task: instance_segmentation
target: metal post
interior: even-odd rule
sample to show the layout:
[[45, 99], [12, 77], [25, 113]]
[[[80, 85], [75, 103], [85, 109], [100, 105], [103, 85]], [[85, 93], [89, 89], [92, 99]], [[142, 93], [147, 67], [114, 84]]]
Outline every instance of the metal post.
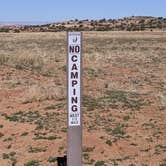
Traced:
[[68, 45], [67, 52], [67, 64], [68, 74], [67, 78], [68, 90], [67, 89], [68, 97], [68, 121], [67, 142], [67, 166], [82, 166], [82, 122], [81, 101], [81, 87], [82, 59], [82, 33], [80, 32], [68, 32], [67, 35], [67, 41]]

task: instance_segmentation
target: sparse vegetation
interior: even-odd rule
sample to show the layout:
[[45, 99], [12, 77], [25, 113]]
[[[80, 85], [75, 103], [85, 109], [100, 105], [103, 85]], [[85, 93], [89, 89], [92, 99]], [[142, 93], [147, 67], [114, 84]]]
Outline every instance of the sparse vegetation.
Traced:
[[[162, 31], [148, 31], [145, 25], [149, 24], [149, 27], [155, 26], [153, 22], [145, 23], [143, 17], [140, 25], [144, 32], [107, 32], [103, 31], [97, 32], [83, 32], [83, 96], [82, 101], [83, 123], [83, 163], [89, 165], [138, 165], [147, 165], [151, 162], [163, 166], [165, 161], [163, 156], [165, 152], [165, 116], [165, 77], [166, 33]], [[66, 152], [66, 134], [67, 130], [66, 125], [67, 114], [66, 95], [66, 46], [65, 35], [67, 34], [63, 32], [49, 33], [21, 33], [0, 33], [0, 102], [1, 113], [0, 114], [0, 131], [1, 157], [0, 162], [3, 166], [7, 163], [15, 165], [19, 164], [32, 166], [35, 165], [51, 165], [56, 163], [56, 156], [63, 156]], [[112, 30], [125, 29], [127, 25], [119, 24], [119, 26], [112, 28]], [[93, 26], [92, 30], [98, 26], [98, 21], [92, 20], [89, 25]], [[113, 22], [117, 23], [115, 19], [109, 20], [101, 20], [99, 24], [105, 24], [105, 21]], [[135, 30], [139, 28], [132, 24], [129, 30]], [[86, 21], [81, 21], [80, 23], [83, 30]], [[55, 30], [55, 26], [48, 28], [48, 31]], [[97, 30], [104, 30], [103, 25]], [[58, 30], [64, 30], [63, 26]], [[41, 29], [45, 31], [44, 25]], [[105, 27], [108, 31], [110, 27]], [[68, 24], [70, 27], [71, 21]]]
[[10, 155], [9, 157], [9, 154], [3, 153], [2, 156], [3, 159], [9, 159]]
[[160, 154], [166, 152], [166, 145], [163, 145], [159, 144], [155, 146], [155, 154], [159, 155]]
[[48, 162], [51, 163], [56, 162], [57, 161], [57, 157], [49, 157]]
[[9, 145], [5, 148], [9, 149], [13, 146], [11, 145]]
[[9, 28], [2, 28], [4, 27], [0, 28], [0, 32], [4, 32], [8, 33], [9, 32]]
[[95, 147], [88, 147], [84, 146], [83, 148], [83, 152], [93, 152], [95, 149]]
[[60, 145], [58, 148], [58, 152], [61, 153], [64, 149], [64, 147], [65, 149], [64, 144]]
[[27, 136], [28, 134], [28, 132], [24, 132], [20, 135], [23, 136]]
[[5, 153], [2, 154], [2, 158], [5, 159], [10, 159], [12, 166], [16, 166], [15, 165], [17, 162], [15, 155], [16, 155], [16, 152], [12, 151], [14, 152], [10, 152], [9, 154]]
[[93, 159], [91, 159], [89, 153], [83, 153], [83, 162], [84, 164], [93, 165], [93, 163], [96, 161]]
[[31, 160], [33, 161], [30, 161], [23, 165], [26, 166], [39, 166], [39, 161], [35, 160]]
[[123, 120], [127, 121], [131, 118], [130, 117], [129, 115], [125, 115], [123, 118]]
[[95, 166], [106, 166], [104, 161], [97, 161], [95, 164]]
[[4, 138], [3, 142], [9, 142], [13, 140], [11, 137], [9, 137], [5, 139]]
[[28, 151], [30, 153], [34, 153], [45, 152], [47, 150], [44, 148], [40, 148], [34, 147], [30, 147]]
[[111, 140], [107, 140], [106, 143], [107, 144], [110, 146], [112, 146], [112, 144]]
[[124, 135], [126, 133], [123, 131], [124, 125], [118, 124], [117, 125], [112, 131], [112, 134], [115, 135]]
[[42, 140], [40, 139], [47, 140], [53, 140], [62, 138], [54, 135], [46, 136], [45, 137], [46, 133], [35, 133], [35, 135], [36, 137], [32, 139], [37, 140]]
[[52, 109], [50, 110], [54, 109], [53, 110], [55, 109], [56, 110], [63, 109], [64, 108], [64, 104], [62, 103], [60, 104], [47, 106], [45, 109], [48, 110]]
[[4, 136], [4, 135], [1, 131], [0, 134], [0, 138]]
[[[139, 94], [135, 93], [127, 92], [123, 91], [109, 90], [110, 91], [106, 91], [106, 93], [105, 97], [99, 98], [100, 103], [103, 103], [99, 105], [105, 106], [104, 105], [104, 104], [108, 104], [108, 106], [109, 106], [113, 109], [118, 109], [118, 107], [121, 107], [123, 109], [140, 109], [142, 105], [146, 105], [145, 101], [143, 101], [141, 96]], [[116, 104], [118, 103], [123, 103], [121, 104]]]

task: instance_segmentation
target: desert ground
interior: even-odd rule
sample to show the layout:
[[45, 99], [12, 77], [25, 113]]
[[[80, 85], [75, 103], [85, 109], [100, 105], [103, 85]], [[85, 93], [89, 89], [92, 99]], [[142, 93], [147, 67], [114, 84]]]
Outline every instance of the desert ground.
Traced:
[[[83, 32], [83, 105], [82, 109], [83, 113], [83, 165], [90, 166], [166, 166], [166, 32], [147, 32]], [[42, 33], [0, 33], [0, 166], [56, 166], [57, 163], [56, 158], [66, 154], [66, 122], [67, 118], [66, 101], [66, 32], [48, 33]]]

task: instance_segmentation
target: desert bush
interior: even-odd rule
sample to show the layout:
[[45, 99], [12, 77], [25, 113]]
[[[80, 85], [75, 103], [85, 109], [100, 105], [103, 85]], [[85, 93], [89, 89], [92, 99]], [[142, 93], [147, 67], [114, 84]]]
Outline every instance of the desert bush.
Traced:
[[0, 65], [3, 65], [7, 63], [9, 58], [8, 56], [4, 55], [0, 55]]
[[14, 32], [15, 33], [20, 33], [20, 30], [19, 29], [15, 29]]
[[44, 63], [44, 62], [40, 55], [36, 54], [35, 56], [35, 53], [28, 51], [21, 51], [16, 54], [10, 57], [9, 62], [9, 64], [17, 69], [21, 69], [28, 70], [36, 71], [40, 72], [42, 70]]
[[33, 161], [30, 161], [24, 164], [24, 166], [39, 166], [39, 161], [35, 160], [31, 160]]
[[9, 159], [10, 155], [9, 157], [9, 154], [3, 153], [2, 156], [3, 159]]
[[56, 162], [57, 161], [57, 157], [49, 157], [48, 162], [51, 163]]
[[47, 150], [44, 148], [42, 148], [30, 147], [28, 151], [30, 153], [34, 153], [45, 152]]
[[11, 137], [9, 137], [5, 139], [4, 138], [3, 142], [9, 142], [13, 140]]
[[47, 83], [43, 84], [45, 83], [42, 84], [29, 86], [25, 92], [25, 97], [23, 99], [23, 103], [30, 103], [36, 101], [53, 100], [53, 99], [60, 100], [64, 99], [65, 97], [65, 90], [63, 86], [58, 87], [54, 84], [53, 83], [47, 84], [49, 83], [45, 84]]
[[107, 144], [110, 146], [112, 146], [112, 144], [111, 140], [107, 140], [106, 143]]
[[4, 135], [1, 131], [0, 134], [0, 138], [4, 136]]
[[97, 161], [95, 164], [95, 166], [105, 166], [105, 162], [103, 161]]
[[20, 135], [23, 136], [27, 136], [28, 134], [28, 132], [24, 132]]
[[7, 32], [5, 33], [9, 32], [9, 28], [0, 28], [0, 32]]
[[2, 154], [2, 158], [5, 159], [10, 159], [11, 163], [12, 166], [16, 166], [15, 165], [17, 162], [16, 157], [15, 159], [16, 152], [12, 151], [14, 152], [10, 152], [9, 154], [5, 153]]
[[115, 135], [124, 135], [126, 133], [123, 131], [124, 125], [120, 124], [116, 124], [118, 125], [112, 130], [112, 134]]
[[94, 159], [91, 159], [89, 153], [83, 153], [83, 163], [85, 164], [92, 165], [94, 163]]
[[125, 115], [123, 118], [123, 120], [127, 121], [131, 118], [130, 117], [129, 115]]
[[93, 152], [95, 148], [95, 146], [91, 147], [88, 147], [84, 146], [83, 148], [83, 152]]
[[[27, 112], [23, 112], [19, 111], [19, 112], [14, 113], [10, 115], [4, 114], [3, 115], [4, 117], [10, 121], [23, 123], [26, 122], [32, 122], [37, 120], [42, 117], [41, 116], [38, 112], [39, 111], [31, 112], [32, 111]], [[10, 138], [9, 136], [8, 140]]]

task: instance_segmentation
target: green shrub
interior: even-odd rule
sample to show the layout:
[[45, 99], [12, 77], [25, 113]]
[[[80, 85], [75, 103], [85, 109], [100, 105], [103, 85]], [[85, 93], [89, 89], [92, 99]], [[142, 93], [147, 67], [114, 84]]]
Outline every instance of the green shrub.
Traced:
[[131, 116], [127, 115], [123, 117], [123, 120], [127, 121], [131, 118], [129, 117]]
[[41, 152], [45, 152], [47, 150], [44, 148], [36, 148], [30, 147], [28, 151], [30, 153], [36, 153]]
[[28, 134], [28, 132], [24, 132], [20, 135], [23, 136], [27, 136]]
[[9, 157], [9, 154], [3, 153], [2, 156], [3, 159], [9, 159], [10, 155]]
[[48, 161], [49, 163], [56, 162], [57, 161], [57, 157], [49, 157]]
[[28, 162], [25, 164], [23, 165], [26, 166], [39, 166], [39, 161], [35, 160], [31, 160], [33, 161]]
[[103, 161], [97, 161], [95, 164], [95, 166], [105, 166], [105, 162]]
[[118, 124], [112, 131], [112, 134], [115, 135], [124, 135], [125, 133], [123, 130], [123, 125]]
[[110, 146], [112, 145], [112, 142], [109, 140], [107, 140], [106, 143], [107, 144]]
[[0, 32], [7, 32], [5, 33], [9, 32], [9, 29], [8, 28], [0, 28]]
[[4, 139], [3, 142], [9, 142], [13, 140], [10, 136], [9, 138]]
[[0, 134], [0, 138], [4, 136], [4, 135], [1, 131]]

